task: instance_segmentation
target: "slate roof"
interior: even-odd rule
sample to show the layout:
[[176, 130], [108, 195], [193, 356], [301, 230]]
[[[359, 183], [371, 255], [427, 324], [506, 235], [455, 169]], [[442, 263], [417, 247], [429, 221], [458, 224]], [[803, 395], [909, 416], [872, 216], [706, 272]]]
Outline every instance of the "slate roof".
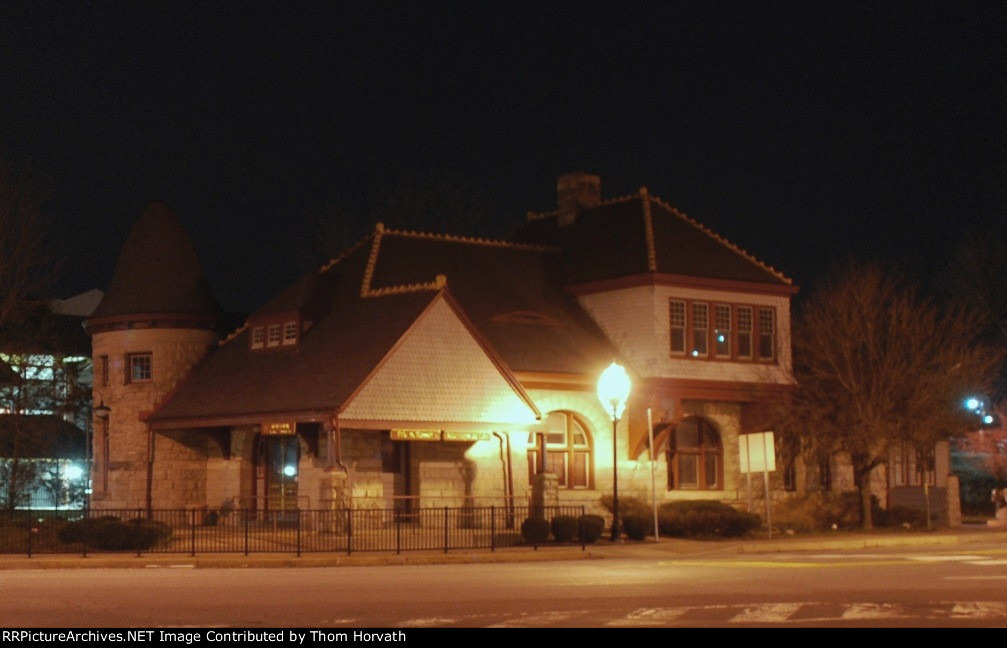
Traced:
[[141, 314], [183, 314], [219, 317], [222, 311], [211, 293], [203, 275], [197, 255], [190, 239], [178, 218], [164, 202], [151, 202], [135, 223], [121, 251], [111, 283], [102, 300], [92, 314], [92, 319]]
[[567, 286], [648, 273], [667, 274], [765, 284], [791, 285], [790, 279], [666, 203], [642, 189], [637, 194], [605, 201], [595, 206], [583, 208], [572, 225], [559, 227], [556, 212], [534, 216], [522, 226], [514, 236], [516, 241], [554, 245], [563, 249], [562, 279]]
[[288, 412], [333, 411], [342, 406], [444, 288], [437, 275], [446, 277], [446, 289], [471, 323], [511, 370], [593, 374], [599, 371], [615, 357], [615, 351], [591, 319], [553, 279], [558, 253], [550, 248], [418, 233], [387, 231], [380, 226], [362, 244], [318, 272], [301, 278], [249, 317], [249, 323], [272, 314], [294, 311], [311, 314], [312, 327], [303, 333], [298, 345], [253, 351], [248, 345], [249, 326], [224, 341], [149, 419], [153, 423], [183, 419], [220, 418]]

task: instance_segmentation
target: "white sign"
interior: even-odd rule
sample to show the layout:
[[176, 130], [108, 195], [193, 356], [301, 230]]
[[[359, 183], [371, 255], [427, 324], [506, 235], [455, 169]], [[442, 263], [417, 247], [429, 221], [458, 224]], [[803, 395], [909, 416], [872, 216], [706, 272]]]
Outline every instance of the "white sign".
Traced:
[[739, 435], [739, 450], [741, 473], [775, 471], [775, 456], [774, 435], [772, 431]]

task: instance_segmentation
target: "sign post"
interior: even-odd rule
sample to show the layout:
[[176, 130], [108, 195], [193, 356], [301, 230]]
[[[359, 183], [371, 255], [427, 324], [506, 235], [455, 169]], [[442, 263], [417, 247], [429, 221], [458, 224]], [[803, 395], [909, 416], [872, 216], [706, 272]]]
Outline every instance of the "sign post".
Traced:
[[764, 491], [768, 537], [772, 537], [770, 497], [768, 472], [775, 471], [775, 455], [774, 434], [770, 431], [739, 435], [739, 456], [742, 473], [746, 474], [749, 486], [749, 510], [751, 510], [751, 472], [762, 471], [764, 478]]

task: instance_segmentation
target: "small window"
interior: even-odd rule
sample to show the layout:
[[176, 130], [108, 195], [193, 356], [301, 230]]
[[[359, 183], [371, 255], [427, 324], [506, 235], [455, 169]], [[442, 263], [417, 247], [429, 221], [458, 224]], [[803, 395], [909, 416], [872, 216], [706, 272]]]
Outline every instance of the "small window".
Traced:
[[255, 349], [263, 347], [265, 342], [265, 328], [261, 326], [252, 328], [251, 348]]
[[107, 386], [109, 383], [109, 360], [107, 355], [101, 355], [98, 359], [97, 382], [99, 387]]
[[705, 303], [692, 303], [692, 323], [693, 335], [691, 356], [696, 357], [708, 355], [709, 306]]
[[731, 355], [731, 306], [724, 304], [717, 304], [715, 307], [715, 328], [714, 332], [715, 346], [715, 352], [717, 357], [725, 357], [729, 358]]
[[267, 346], [272, 347], [279, 346], [281, 338], [281, 330], [279, 324], [273, 324], [268, 327], [267, 331], [268, 335], [267, 340]]
[[684, 301], [672, 300], [670, 303], [670, 324], [671, 346], [671, 353], [677, 355], [682, 355], [686, 353], [686, 304]]
[[152, 353], [135, 353], [128, 356], [129, 373], [128, 375], [130, 383], [137, 382], [147, 382], [152, 380]]
[[775, 357], [775, 313], [773, 309], [764, 308], [760, 308], [758, 313], [759, 319], [758, 323], [759, 329], [759, 335], [758, 348], [760, 360], [773, 360]]
[[750, 306], [739, 306], [737, 309], [737, 352], [739, 358], [751, 359], [753, 351], [752, 345], [753, 335], [753, 308]]
[[283, 344], [286, 345], [296, 344], [297, 340], [297, 321], [292, 321], [290, 322], [286, 322], [283, 327]]

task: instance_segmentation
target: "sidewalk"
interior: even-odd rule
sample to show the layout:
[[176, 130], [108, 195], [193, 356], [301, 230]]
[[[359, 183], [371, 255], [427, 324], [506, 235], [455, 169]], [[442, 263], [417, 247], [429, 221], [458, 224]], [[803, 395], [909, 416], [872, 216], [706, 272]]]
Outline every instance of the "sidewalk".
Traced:
[[822, 551], [859, 548], [938, 547], [946, 548], [981, 543], [1007, 543], [1007, 530], [975, 526], [931, 531], [912, 531], [838, 532], [809, 535], [718, 540], [652, 539], [643, 542], [625, 541], [616, 544], [604, 539], [583, 549], [579, 546], [506, 547], [495, 550], [410, 551], [398, 554], [391, 552], [362, 552], [349, 555], [330, 553], [305, 553], [300, 557], [290, 554], [198, 554], [194, 557], [186, 554], [120, 554], [98, 553], [87, 556], [40, 554], [29, 557], [22, 555], [0, 555], [0, 570], [80, 568], [264, 568], [455, 564], [632, 558], [658, 560], [673, 557], [722, 556], [790, 551]]

